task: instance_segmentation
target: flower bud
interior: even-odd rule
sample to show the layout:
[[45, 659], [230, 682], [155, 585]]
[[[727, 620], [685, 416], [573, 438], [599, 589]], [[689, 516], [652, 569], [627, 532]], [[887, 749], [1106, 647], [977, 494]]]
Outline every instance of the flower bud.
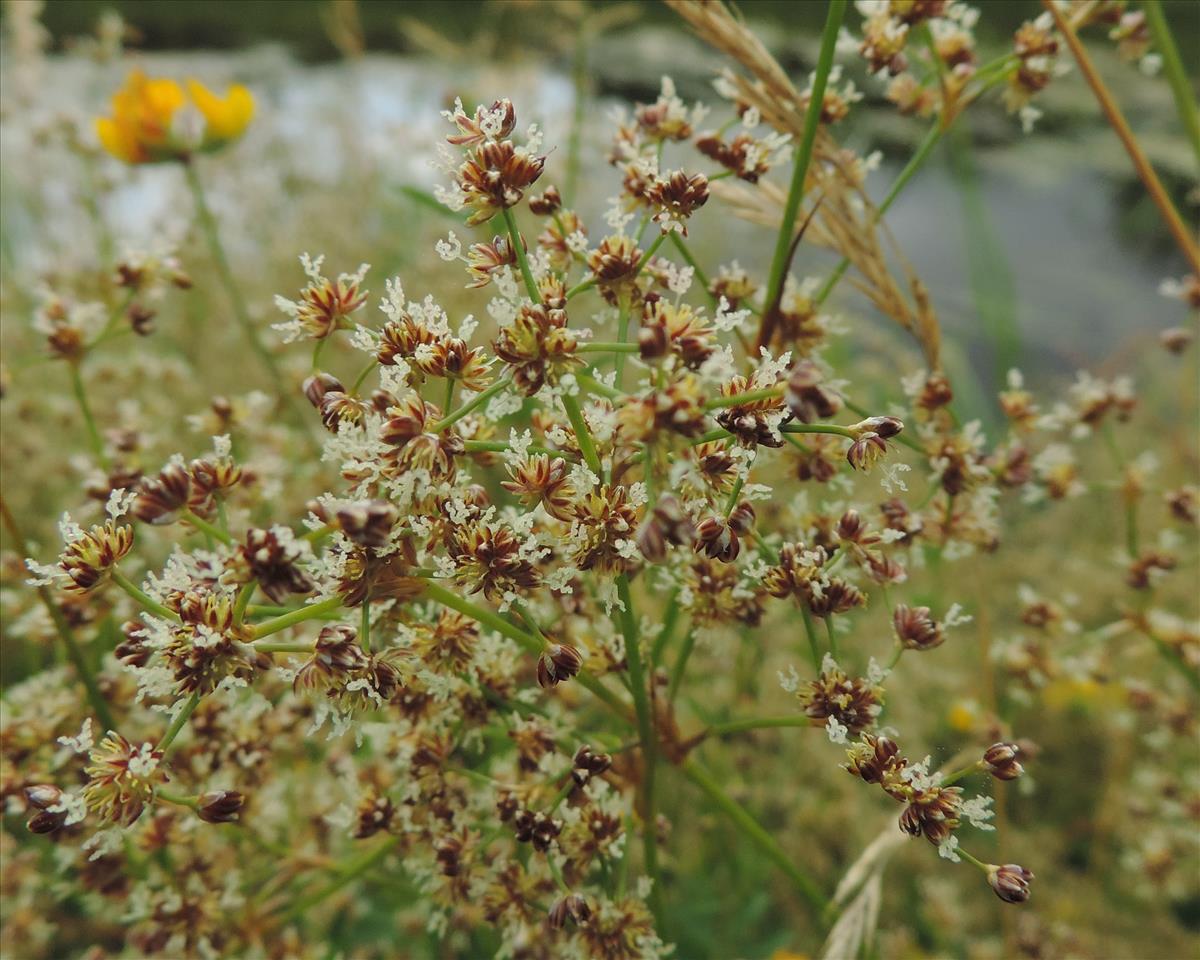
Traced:
[[549, 688], [576, 675], [582, 667], [583, 659], [579, 651], [573, 645], [551, 643], [540, 656], [537, 667], [537, 679], [540, 686]]
[[325, 395], [332, 392], [345, 393], [345, 387], [339, 379], [331, 374], [320, 372], [312, 375], [304, 380], [302, 387], [305, 396], [313, 406], [319, 408]]
[[1030, 895], [1029, 883], [1034, 879], [1034, 873], [1016, 864], [1007, 864], [1002, 866], [990, 865], [987, 874], [988, 882], [998, 897], [1008, 903], [1022, 903], [1028, 900]]
[[223, 823], [236, 821], [245, 801], [244, 795], [237, 791], [216, 790], [203, 793], [197, 799], [197, 813], [202, 820], [211, 823]]
[[982, 761], [985, 768], [996, 779], [1006, 781], [1013, 780], [1021, 776], [1024, 771], [1022, 764], [1017, 759], [1020, 753], [1020, 749], [1017, 744], [1005, 742], [998, 742], [989, 747], [983, 755]]
[[945, 638], [941, 625], [932, 618], [930, 609], [926, 607], [911, 607], [898, 603], [893, 614], [893, 627], [901, 645], [907, 649], [926, 651], [941, 646]]
[[58, 787], [48, 784], [39, 784], [24, 788], [25, 797], [29, 805], [40, 810], [45, 810], [59, 802], [62, 797], [62, 792]]
[[591, 918], [591, 910], [585, 898], [579, 894], [573, 893], [558, 900], [551, 908], [548, 913], [548, 924], [553, 930], [562, 929], [568, 919], [577, 924], [584, 924]]
[[847, 460], [854, 469], [864, 472], [869, 471], [872, 466], [886, 455], [887, 449], [886, 441], [876, 433], [867, 432], [853, 442], [847, 452]]

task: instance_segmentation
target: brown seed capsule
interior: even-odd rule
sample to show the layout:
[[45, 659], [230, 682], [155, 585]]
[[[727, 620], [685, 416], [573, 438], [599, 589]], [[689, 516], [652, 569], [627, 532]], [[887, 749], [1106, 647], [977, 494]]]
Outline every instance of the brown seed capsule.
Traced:
[[842, 407], [842, 398], [822, 385], [823, 375], [817, 364], [810, 360], [801, 360], [793, 366], [787, 381], [784, 398], [791, 413], [804, 424], [833, 417]]
[[1017, 864], [990, 865], [987, 874], [988, 883], [999, 898], [1009, 903], [1022, 903], [1028, 900], [1030, 895], [1029, 883], [1035, 878], [1032, 872]]
[[556, 186], [549, 185], [542, 194], [531, 197], [529, 203], [531, 212], [540, 216], [550, 216], [562, 207], [562, 198]]
[[579, 894], [573, 893], [559, 899], [549, 910], [547, 920], [549, 926], [556, 930], [564, 927], [568, 919], [579, 925], [585, 924], [591, 918], [591, 910], [585, 898]]
[[846, 458], [848, 463], [855, 469], [864, 472], [869, 472], [870, 468], [885, 456], [888, 449], [886, 441], [876, 433], [869, 432], [864, 434], [852, 443], [847, 452]]
[[369, 549], [379, 549], [387, 544], [391, 531], [398, 518], [398, 512], [395, 506], [385, 500], [372, 500], [359, 503], [355, 503], [339, 508], [336, 513], [336, 520], [343, 533], [354, 542]]
[[931, 650], [941, 645], [946, 640], [941, 625], [931, 617], [930, 607], [910, 607], [904, 604], [897, 604], [893, 614], [893, 627], [900, 642], [906, 649], [921, 650]]
[[187, 504], [190, 491], [191, 479], [188, 470], [180, 463], [168, 463], [157, 476], [144, 478], [136, 500], [133, 505], [132, 512], [142, 522], [159, 524], [169, 522], [173, 513]]
[[983, 755], [982, 761], [985, 768], [996, 779], [1006, 781], [1013, 780], [1021, 776], [1024, 771], [1022, 764], [1017, 759], [1020, 753], [1020, 748], [1014, 743], [998, 742], [987, 749]]
[[34, 834], [43, 835], [55, 832], [63, 826], [66, 818], [66, 812], [51, 812], [42, 810], [36, 813], [27, 821], [27, 828]]
[[578, 649], [569, 644], [552, 643], [543, 652], [539, 658], [537, 666], [537, 682], [544, 688], [549, 688], [576, 675], [582, 667], [583, 659]]
[[204, 793], [197, 798], [197, 814], [203, 820], [210, 823], [224, 823], [236, 821], [245, 801], [244, 795], [237, 791], [218, 790]]
[[572, 775], [576, 782], [581, 786], [587, 783], [590, 778], [601, 774], [610, 768], [613, 758], [607, 753], [594, 753], [588, 745], [582, 745], [577, 751], [573, 759], [574, 766], [572, 771]]
[[341, 381], [331, 374], [320, 372], [310, 376], [304, 380], [302, 387], [304, 395], [313, 406], [319, 409], [326, 394], [331, 393], [345, 393], [345, 388]]
[[1182, 327], [1175, 327], [1164, 330], [1160, 335], [1160, 342], [1164, 349], [1175, 355], [1181, 355], [1188, 347], [1194, 338], [1191, 331]]

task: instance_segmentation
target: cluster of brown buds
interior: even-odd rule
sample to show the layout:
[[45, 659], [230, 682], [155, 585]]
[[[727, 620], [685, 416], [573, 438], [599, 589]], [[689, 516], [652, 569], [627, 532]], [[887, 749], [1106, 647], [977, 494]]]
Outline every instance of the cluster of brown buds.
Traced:
[[24, 794], [28, 806], [36, 811], [27, 822], [27, 827], [33, 834], [51, 834], [62, 828], [68, 815], [63, 802], [64, 792], [56, 786], [48, 784], [39, 784], [24, 788]]
[[547, 852], [562, 831], [562, 822], [542, 812], [536, 812], [521, 808], [513, 818], [516, 840], [521, 843], [530, 842], [536, 850], [543, 853]]
[[458, 102], [454, 111], [443, 114], [461, 131], [446, 138], [451, 145], [467, 148], [464, 159], [454, 172], [456, 194], [439, 191], [439, 198], [455, 209], [469, 207], [473, 211], [466, 223], [473, 225], [486, 222], [502, 211], [519, 204], [526, 189], [541, 176], [546, 157], [536, 155], [527, 147], [517, 147], [509, 138], [515, 127], [515, 112], [511, 101], [504, 99], [495, 101], [490, 107], [479, 106], [473, 116], [468, 116]]
[[693, 213], [707, 202], [709, 195], [708, 179], [702, 174], [690, 175], [681, 170], [670, 173], [666, 178], [658, 178], [646, 189], [645, 199], [656, 211], [652, 218], [665, 232], [671, 229], [678, 229], [683, 235], [687, 235], [686, 221]]
[[510, 368], [514, 385], [526, 396], [532, 396], [545, 385], [557, 385], [564, 375], [582, 366], [584, 360], [575, 354], [578, 344], [574, 333], [569, 329], [566, 311], [562, 307], [543, 304], [524, 304], [511, 323], [502, 328], [493, 345], [496, 355]]
[[173, 522], [180, 511], [189, 510], [201, 516], [209, 516], [216, 510], [216, 498], [227, 494], [246, 479], [244, 471], [226, 455], [212, 458], [196, 459], [189, 464], [173, 461], [165, 465], [157, 475], [142, 478], [137, 487], [137, 496], [132, 505], [132, 514], [141, 522], [159, 525]]
[[568, 919], [577, 925], [584, 925], [591, 919], [592, 911], [587, 900], [581, 894], [571, 893], [557, 900], [550, 909], [547, 916], [547, 922], [551, 929], [559, 930], [565, 926]]
[[741, 538], [750, 533], [753, 528], [755, 520], [755, 512], [750, 502], [742, 501], [737, 504], [726, 518], [712, 516], [707, 517], [696, 526], [695, 541], [692, 548], [697, 552], [725, 563], [731, 563], [739, 556]]
[[994, 744], [986, 750], [980, 762], [982, 768], [998, 780], [1009, 781], [1019, 778], [1023, 774], [1024, 769], [1018, 758], [1022, 752], [1018, 744], [1007, 742], [999, 742]]
[[833, 742], [845, 742], [847, 735], [855, 736], [874, 727], [883, 705], [883, 689], [870, 679], [850, 677], [826, 654], [819, 677], [802, 687], [797, 695], [804, 705], [804, 713], [816, 723], [824, 725]]
[[586, 744], [579, 747], [574, 756], [571, 775], [575, 783], [581, 787], [587, 784], [593, 777], [601, 775], [611, 767], [612, 757], [606, 753], [596, 753]]
[[206, 791], [195, 798], [195, 807], [197, 815], [206, 822], [214, 824], [236, 822], [245, 803], [245, 797], [241, 792], [232, 790]]

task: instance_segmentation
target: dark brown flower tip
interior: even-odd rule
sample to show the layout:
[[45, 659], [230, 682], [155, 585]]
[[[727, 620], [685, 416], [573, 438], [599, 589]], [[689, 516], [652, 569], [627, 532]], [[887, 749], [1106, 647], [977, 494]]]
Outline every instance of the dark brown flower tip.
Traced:
[[558, 211], [562, 205], [562, 198], [556, 186], [549, 185], [542, 194], [530, 198], [529, 205], [531, 212], [540, 216], [548, 216]]
[[587, 783], [591, 777], [600, 775], [609, 769], [612, 763], [612, 757], [606, 753], [594, 753], [589, 745], [581, 745], [574, 756], [572, 775], [576, 782], [581, 786]]
[[1193, 332], [1183, 327], [1174, 327], [1162, 331], [1160, 335], [1160, 342], [1164, 349], [1174, 355], [1180, 355], [1189, 347], [1194, 338]]
[[1030, 882], [1035, 878], [1032, 872], [1017, 864], [990, 865], [987, 874], [988, 883], [999, 898], [1008, 903], [1024, 903], [1030, 898]]
[[842, 403], [841, 397], [822, 385], [823, 375], [817, 364], [810, 360], [801, 360], [795, 364], [790, 372], [786, 385], [784, 398], [791, 413], [802, 422], [810, 423], [831, 418], [841, 409]]
[[210, 823], [224, 823], [236, 821], [245, 801], [244, 795], [237, 791], [218, 790], [204, 793], [197, 798], [197, 814], [203, 820]]
[[539, 658], [537, 669], [537, 679], [540, 686], [549, 688], [576, 675], [582, 667], [583, 659], [578, 649], [568, 644], [551, 643], [543, 652]]
[[553, 929], [562, 929], [568, 919], [579, 925], [586, 924], [591, 916], [591, 909], [584, 897], [579, 894], [573, 893], [559, 899], [548, 912], [547, 923]]
[[910, 607], [904, 604], [897, 604], [893, 614], [893, 627], [900, 642], [906, 649], [921, 650], [931, 650], [941, 645], [945, 639], [942, 626], [932, 618], [930, 608], [926, 607]]
[[346, 505], [338, 509], [336, 513], [337, 524], [345, 535], [356, 544], [371, 549], [378, 549], [386, 544], [398, 517], [398, 510], [390, 503], [381, 499]]
[[851, 444], [846, 455], [847, 461], [855, 470], [866, 472], [876, 463], [886, 455], [888, 449], [886, 440], [874, 432], [867, 432], [862, 435]]
[[997, 779], [1007, 781], [1016, 779], [1022, 775], [1024, 768], [1018, 760], [1021, 750], [1017, 744], [1006, 742], [998, 742], [987, 749], [983, 755], [982, 762], [989, 773]]
[[324, 397], [329, 393], [345, 393], [345, 387], [339, 379], [331, 374], [323, 372], [318, 372], [305, 379], [302, 386], [303, 393], [310, 403], [316, 408], [320, 409]]

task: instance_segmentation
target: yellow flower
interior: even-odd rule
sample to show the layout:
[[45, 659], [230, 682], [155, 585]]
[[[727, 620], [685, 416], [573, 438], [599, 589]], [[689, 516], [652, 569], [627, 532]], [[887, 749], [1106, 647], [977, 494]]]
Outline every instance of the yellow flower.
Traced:
[[97, 118], [96, 127], [101, 144], [112, 155], [128, 163], [134, 164], [186, 159], [195, 152], [215, 150], [239, 138], [248, 126], [254, 111], [254, 100], [248, 89], [240, 85], [232, 85], [223, 97], [219, 97], [196, 80], [187, 80], [186, 88], [173, 79], [148, 77], [136, 69], [128, 77], [125, 86], [111, 97], [111, 116]]

